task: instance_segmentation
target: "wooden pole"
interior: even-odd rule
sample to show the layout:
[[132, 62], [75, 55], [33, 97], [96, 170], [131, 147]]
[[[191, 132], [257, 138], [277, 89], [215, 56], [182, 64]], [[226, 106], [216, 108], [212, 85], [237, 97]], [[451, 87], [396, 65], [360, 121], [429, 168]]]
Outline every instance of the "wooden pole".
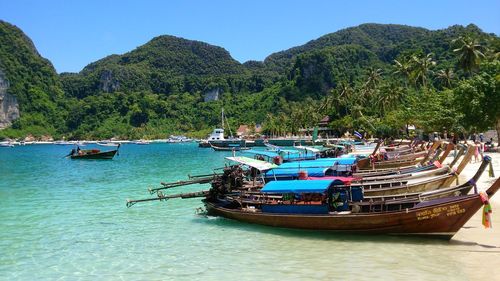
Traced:
[[176, 182], [168, 183], [161, 182], [162, 187], [156, 188], [150, 188], [148, 189], [151, 194], [160, 190], [172, 188], [180, 186], [190, 185], [195, 184], [199, 184], [210, 183], [214, 178], [214, 176], [209, 176], [211, 177], [200, 178], [192, 180], [184, 181], [180, 181]]
[[209, 193], [209, 191], [200, 191], [198, 192], [186, 193], [182, 193], [170, 195], [164, 195], [160, 192], [156, 193], [158, 197], [154, 198], [139, 199], [133, 200], [128, 198], [126, 204], [127, 208], [128, 208], [139, 202], [158, 201], [166, 200], [174, 198], [179, 198], [186, 199], [188, 198], [203, 197], [207, 196]]

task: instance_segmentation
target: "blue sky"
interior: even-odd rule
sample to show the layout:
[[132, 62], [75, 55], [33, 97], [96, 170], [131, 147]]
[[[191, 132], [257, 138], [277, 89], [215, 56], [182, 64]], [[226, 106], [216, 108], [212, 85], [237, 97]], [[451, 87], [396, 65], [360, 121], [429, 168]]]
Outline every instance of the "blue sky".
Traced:
[[424, 27], [430, 29], [442, 29], [454, 24], [466, 25], [472, 22], [487, 32], [500, 34], [500, 0], [486, 1], [481, 0], [427, 1], [372, 1], [266, 0], [239, 1], [219, 0], [204, 1], [150, 0], [137, 1], [123, 0], [95, 0], [75, 1], [53, 0], [42, 1], [14, 0], [0, 0], [0, 18], [21, 28], [34, 42], [41, 55], [51, 60], [58, 72], [78, 72], [86, 65], [108, 55], [125, 53], [147, 42], [155, 36], [166, 34], [202, 41], [223, 47], [238, 61], [262, 60], [271, 53], [299, 45], [328, 33], [344, 28], [365, 23], [393, 23]]

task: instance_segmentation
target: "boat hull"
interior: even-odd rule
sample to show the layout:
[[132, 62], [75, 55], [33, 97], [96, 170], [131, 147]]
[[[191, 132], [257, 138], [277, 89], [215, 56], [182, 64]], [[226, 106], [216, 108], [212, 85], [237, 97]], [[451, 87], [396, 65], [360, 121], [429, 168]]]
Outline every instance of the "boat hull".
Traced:
[[413, 166], [421, 162], [422, 161], [421, 157], [416, 159], [391, 160], [376, 162], [373, 163], [373, 167], [372, 167], [369, 159], [363, 159], [359, 161], [358, 162], [358, 167], [360, 171], [374, 169], [398, 168], [403, 168]]
[[110, 151], [102, 152], [90, 154], [75, 155], [71, 155], [70, 158], [73, 159], [104, 159], [108, 160], [113, 158], [115, 155], [117, 151], [118, 150], [112, 150]]
[[208, 215], [223, 217], [243, 222], [277, 227], [340, 232], [370, 234], [423, 235], [449, 239], [483, 206], [478, 194], [457, 198], [448, 198], [435, 200], [423, 204], [422, 206], [395, 212], [360, 214], [318, 214], [314, 215], [252, 212], [226, 208], [213, 202], [205, 201]]
[[201, 147], [206, 148], [210, 148], [213, 144], [213, 146], [222, 147], [228, 147], [237, 145], [243, 147], [250, 146], [254, 143], [248, 143], [244, 140], [210, 140], [208, 141], [202, 141], [198, 143], [198, 146]]
[[212, 146], [212, 149], [215, 151], [237, 151], [250, 150], [250, 148], [244, 147], [236, 147], [238, 146], [230, 147], [220, 147]]
[[[391, 187], [391, 186], [380, 187], [376, 186], [373, 188], [370, 187], [370, 183], [358, 185], [364, 187], [364, 194], [367, 196], [383, 196], [399, 194], [411, 193], [429, 191], [439, 188], [449, 187], [456, 179], [455, 175], [447, 174], [446, 175], [434, 176], [436, 177], [425, 180], [423, 180], [413, 183], [408, 183], [407, 185], [403, 185]], [[358, 186], [356, 183], [351, 186]]]

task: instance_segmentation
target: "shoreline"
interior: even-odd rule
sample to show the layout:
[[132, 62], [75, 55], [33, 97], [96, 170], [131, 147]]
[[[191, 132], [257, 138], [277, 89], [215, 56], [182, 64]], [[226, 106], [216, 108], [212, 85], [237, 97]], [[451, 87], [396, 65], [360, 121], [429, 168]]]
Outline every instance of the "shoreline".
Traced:
[[[489, 199], [493, 212], [491, 215], [492, 227], [486, 230], [482, 224], [482, 208], [475, 214], [468, 221], [449, 242], [450, 247], [447, 247], [443, 250], [453, 251], [457, 251], [457, 262], [464, 263], [463, 272], [468, 280], [485, 280], [489, 279], [493, 276], [500, 276], [500, 269], [497, 264], [500, 260], [500, 194], [498, 193]], [[477, 183], [478, 191], [485, 191], [500, 175], [500, 153], [484, 153], [492, 158], [492, 162], [495, 176], [490, 178], [486, 170]], [[460, 176], [460, 182], [466, 181], [473, 176], [481, 162], [471, 162], [466, 167]]]

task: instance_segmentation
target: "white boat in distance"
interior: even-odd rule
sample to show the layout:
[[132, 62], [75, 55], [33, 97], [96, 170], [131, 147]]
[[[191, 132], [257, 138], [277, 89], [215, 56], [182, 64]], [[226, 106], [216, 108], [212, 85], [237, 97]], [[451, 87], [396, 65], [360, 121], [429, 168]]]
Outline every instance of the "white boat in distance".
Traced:
[[150, 143], [150, 141], [144, 140], [139, 140], [131, 142], [134, 144], [141, 145], [149, 145]]
[[190, 142], [194, 141], [192, 139], [185, 136], [176, 136], [172, 135], [165, 141], [168, 143], [177, 143]]
[[101, 142], [97, 142], [96, 144], [100, 146], [114, 147], [119, 146], [119, 143], [111, 142], [107, 141], [103, 141]]
[[14, 144], [13, 144], [9, 142], [1, 142], [0, 145], [0, 147], [14, 147]]
[[74, 144], [73, 142], [65, 141], [55, 141], [54, 144], [57, 145], [74, 145]]

